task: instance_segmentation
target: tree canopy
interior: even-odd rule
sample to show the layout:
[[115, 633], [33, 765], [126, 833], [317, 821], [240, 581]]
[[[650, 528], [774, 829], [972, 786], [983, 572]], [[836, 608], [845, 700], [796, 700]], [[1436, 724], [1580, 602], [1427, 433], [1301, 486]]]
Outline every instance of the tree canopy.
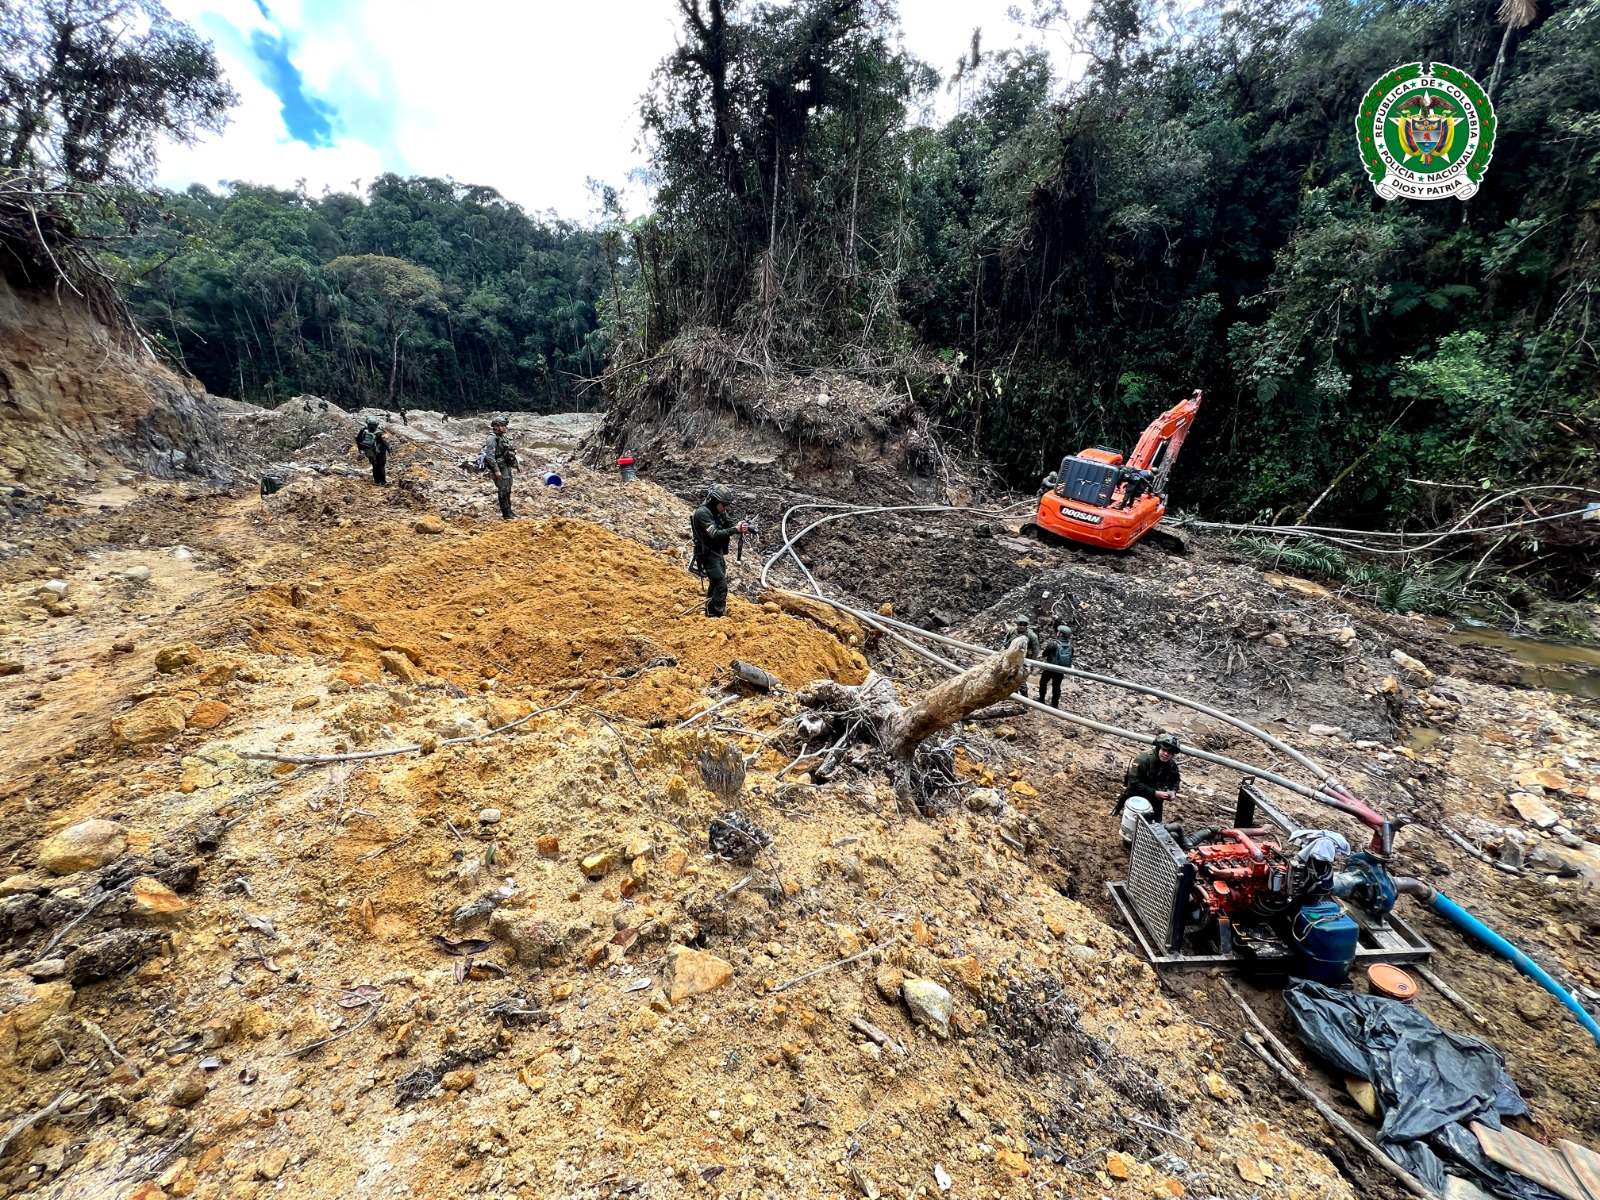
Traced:
[[[617, 341], [647, 351], [692, 323], [721, 323], [783, 362], [893, 372], [908, 353], [937, 356], [935, 369], [911, 375], [921, 400], [1023, 484], [1085, 443], [1128, 445], [1154, 413], [1198, 385], [1208, 400], [1177, 476], [1178, 499], [1221, 515], [1293, 519], [1323, 495], [1322, 515], [1383, 522], [1418, 514], [1432, 501], [1413, 481], [1594, 481], [1600, 366], [1593, 329], [1600, 262], [1600, 0], [1522, 0], [1499, 9], [1484, 0], [1211, 0], [1179, 11], [1144, 0], [1094, 0], [1086, 20], [1067, 30], [1055, 4], [1036, 4], [1037, 24], [1074, 36], [1087, 64], [1081, 79], [1059, 81], [1040, 51], [984, 54], [979, 38], [960, 68], [961, 106], [943, 126], [920, 119], [932, 76], [898, 48], [894, 9], [868, 0], [798, 0], [791, 4], [682, 0], [683, 47], [662, 65], [642, 110], [659, 180], [658, 203], [638, 241], [640, 316]], [[1353, 121], [1365, 89], [1389, 68], [1415, 59], [1449, 61], [1490, 85], [1500, 121], [1499, 142], [1482, 191], [1467, 202], [1379, 201], [1361, 172]]]
[[146, 181], [154, 166], [157, 146], [162, 137], [190, 143], [201, 130], [219, 131], [236, 96], [224, 79], [211, 47], [155, 0], [0, 0], [0, 168], [56, 177], [80, 184]]
[[619, 243], [599, 231], [532, 217], [491, 189], [435, 179], [385, 175], [360, 195], [333, 193], [320, 196], [238, 183], [220, 194], [198, 186], [166, 199], [126, 247], [120, 267], [135, 312], [165, 350], [215, 392], [270, 404], [307, 391], [347, 404], [465, 410], [486, 407], [549, 407], [572, 404], [582, 381], [598, 375], [607, 359], [600, 312]]

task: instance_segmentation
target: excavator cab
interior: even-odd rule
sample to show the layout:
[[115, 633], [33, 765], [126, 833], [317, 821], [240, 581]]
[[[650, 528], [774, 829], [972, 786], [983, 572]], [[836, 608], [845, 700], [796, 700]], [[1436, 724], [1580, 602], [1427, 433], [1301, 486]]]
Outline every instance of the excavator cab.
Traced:
[[1126, 458], [1115, 450], [1095, 446], [1063, 458], [1053, 485], [1041, 498], [1035, 522], [1023, 528], [1044, 538], [1057, 537], [1114, 550], [1128, 549], [1158, 523], [1166, 510], [1166, 493], [1171, 467], [1202, 402], [1202, 391], [1198, 391], [1160, 416], [1145, 430], [1133, 452]]

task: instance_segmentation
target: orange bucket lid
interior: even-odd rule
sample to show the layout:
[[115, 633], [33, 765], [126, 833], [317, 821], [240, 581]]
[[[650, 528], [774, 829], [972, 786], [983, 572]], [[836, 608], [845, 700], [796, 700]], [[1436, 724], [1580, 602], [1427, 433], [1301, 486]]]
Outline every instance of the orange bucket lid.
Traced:
[[1372, 989], [1379, 994], [1403, 1001], [1408, 1001], [1414, 998], [1418, 990], [1417, 985], [1408, 974], [1396, 967], [1388, 964], [1378, 963], [1368, 967], [1366, 972]]

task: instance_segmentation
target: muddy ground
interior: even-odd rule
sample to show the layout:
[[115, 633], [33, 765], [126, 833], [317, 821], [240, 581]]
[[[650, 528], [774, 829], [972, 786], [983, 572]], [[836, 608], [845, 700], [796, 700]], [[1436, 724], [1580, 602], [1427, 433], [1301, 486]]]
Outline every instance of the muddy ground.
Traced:
[[[1238, 1047], [1243, 1019], [1207, 977], [1158, 979], [1133, 953], [1103, 890], [1124, 864], [1109, 812], [1128, 748], [1032, 714], [971, 724], [958, 738], [963, 801], [928, 819], [906, 813], [872, 755], [854, 756], [826, 783], [788, 768], [803, 746], [794, 692], [815, 676], [854, 684], [875, 668], [912, 694], [933, 676], [893, 644], [852, 645], [759, 601], [761, 553], [747, 547], [728, 621], [707, 621], [685, 562], [694, 466], [676, 466], [673, 491], [580, 463], [577, 422], [527, 428], [517, 522], [499, 522], [485, 478], [461, 470], [483, 431], [414, 412], [379, 491], [350, 452], [351, 417], [288, 406], [273, 414], [226, 408], [239, 460], [270, 459], [288, 487], [263, 501], [243, 472], [232, 487], [108, 474], [10, 520], [1, 536], [0, 724], [5, 841], [0, 1086], [15, 1133], [0, 1159], [4, 1192], [81, 1197], [402, 1195], [1379, 1196], [1392, 1188]], [[1592, 705], [1523, 687], [1502, 653], [1455, 647], [1424, 621], [1382, 615], [1304, 581], [1261, 573], [1210, 544], [1181, 559], [1146, 548], [1116, 558], [1023, 542], [1004, 518], [918, 516], [837, 521], [800, 544], [818, 577], [861, 602], [992, 645], [1015, 614], [1071, 618], [1083, 667], [1170, 687], [1263, 723], [1339, 772], [1374, 804], [1423, 819], [1400, 835], [1403, 864], [1495, 923], [1575, 986], [1598, 992], [1600, 739]], [[1419, 1002], [1440, 1024], [1491, 1039], [1551, 1133], [1600, 1141], [1593, 1049], [1572, 1021], [1504, 967], [1421, 915], [1439, 970], [1486, 1013], [1483, 1029], [1425, 988]], [[1234, 729], [1126, 693], [1070, 682], [1065, 699], [1080, 711], [1281, 769]], [[775, 460], [750, 493], [772, 553], [778, 514], [797, 498], [857, 498], [847, 473], [809, 476]], [[91, 867], [56, 875], [47, 839], [90, 818], [116, 823]], [[712, 853], [707, 831], [735, 805], [773, 841], [742, 861]], [[1186, 770], [1184, 803], [1207, 813], [1230, 802], [1237, 779], [1208, 767]], [[948, 990], [948, 1027], [914, 1016], [901, 997], [908, 977]], [[1442, 824], [1522, 864], [1516, 876], [1485, 866], [1434, 832]], [[732, 684], [735, 658], [776, 673], [786, 690], [765, 696]], [[875, 463], [864, 492], [880, 503], [919, 497]], [[326, 767], [295, 757], [415, 749]], [[1295, 800], [1299, 820], [1359, 832]], [[709, 766], [748, 755], [742, 786]], [[1252, 999], [1274, 1021], [1279, 1001], [1262, 989]], [[563, 473], [563, 489], [535, 486], [546, 467]]]

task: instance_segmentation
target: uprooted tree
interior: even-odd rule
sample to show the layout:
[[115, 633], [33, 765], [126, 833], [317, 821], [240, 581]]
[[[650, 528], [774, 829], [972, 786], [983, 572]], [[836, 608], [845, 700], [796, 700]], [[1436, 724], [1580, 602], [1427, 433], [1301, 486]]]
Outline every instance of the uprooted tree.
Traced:
[[947, 755], [925, 745], [930, 738], [984, 708], [1004, 700], [1022, 688], [1026, 672], [1024, 642], [1020, 639], [953, 678], [937, 684], [909, 705], [901, 705], [891, 680], [874, 672], [860, 685], [850, 686], [831, 681], [816, 681], [799, 698], [812, 713], [802, 720], [802, 729], [818, 737], [831, 729], [838, 737], [811, 772], [814, 779], [823, 782], [836, 770], [853, 743], [873, 743], [888, 756], [890, 771], [902, 804], [909, 798], [920, 811], [931, 807], [931, 793], [954, 782]]

